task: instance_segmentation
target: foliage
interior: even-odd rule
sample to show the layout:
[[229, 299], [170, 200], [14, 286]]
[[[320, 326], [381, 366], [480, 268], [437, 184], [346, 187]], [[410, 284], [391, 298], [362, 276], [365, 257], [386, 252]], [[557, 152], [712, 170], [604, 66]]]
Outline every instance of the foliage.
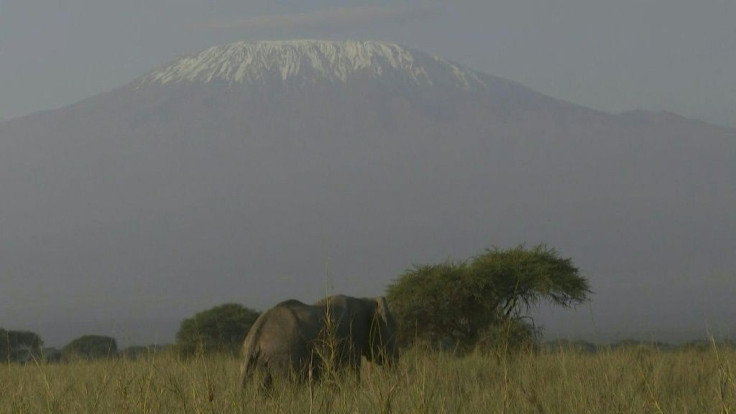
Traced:
[[489, 334], [503, 326], [514, 329], [506, 329], [508, 339], [528, 340], [535, 338], [538, 332], [529, 318], [524, 315], [530, 307], [543, 301], [566, 307], [574, 306], [586, 300], [590, 291], [587, 280], [581, 275], [570, 259], [561, 258], [555, 250], [542, 244], [529, 249], [521, 246], [506, 250], [490, 249], [466, 262], [445, 262], [440, 264], [415, 266], [403, 274], [388, 287], [388, 298], [399, 326], [399, 340], [406, 345], [418, 339], [443, 347], [447, 346], [469, 348], [476, 345], [482, 337], [484, 343], [490, 343]]
[[510, 316], [522, 310], [521, 305], [527, 310], [531, 306], [543, 300], [565, 307], [569, 307], [584, 302], [590, 292], [587, 280], [581, 276], [570, 258], [562, 259], [555, 250], [542, 244], [529, 249], [519, 246], [508, 250], [490, 249], [483, 254], [472, 259], [471, 272], [476, 280], [480, 280], [481, 288], [496, 299], [495, 307], [505, 316]]
[[490, 350], [499, 355], [509, 352], [517, 352], [521, 351], [530, 352], [538, 350], [540, 347], [539, 340], [542, 335], [541, 328], [534, 325], [530, 318], [516, 317], [500, 319], [481, 332], [475, 345], [481, 350]]
[[594, 343], [583, 340], [579, 340], [557, 339], [559, 340], [548, 341], [541, 345], [541, 349], [545, 352], [554, 352], [577, 353], [591, 354], [607, 349]]
[[191, 318], [182, 321], [177, 336], [177, 346], [183, 355], [190, 355], [214, 352], [238, 353], [248, 331], [259, 315], [258, 312], [239, 305], [230, 303], [218, 306], [196, 314]]
[[63, 358], [61, 350], [51, 347], [42, 349], [42, 360], [48, 363], [56, 363], [61, 362]]
[[38, 334], [28, 331], [6, 331], [0, 327], [0, 361], [7, 362], [18, 362], [25, 363], [41, 355], [43, 342]]
[[403, 344], [410, 343], [415, 336], [431, 343], [439, 344], [445, 341], [449, 347], [454, 346], [454, 338], [460, 338], [471, 334], [481, 322], [475, 319], [486, 316], [476, 308], [478, 301], [472, 299], [475, 294], [471, 283], [463, 283], [468, 273], [465, 263], [445, 262], [440, 264], [415, 266], [400, 277], [398, 281], [388, 287], [387, 297], [398, 326], [398, 341]]
[[117, 355], [117, 344], [116, 339], [108, 336], [94, 335], [85, 335], [74, 340], [62, 348], [61, 352], [64, 359], [72, 359], [77, 358], [88, 359], [107, 358]]
[[152, 344], [154, 345], [142, 346], [130, 346], [122, 350], [120, 353], [127, 358], [132, 359], [150, 357], [157, 354], [168, 351], [170, 347], [169, 345], [160, 345]]

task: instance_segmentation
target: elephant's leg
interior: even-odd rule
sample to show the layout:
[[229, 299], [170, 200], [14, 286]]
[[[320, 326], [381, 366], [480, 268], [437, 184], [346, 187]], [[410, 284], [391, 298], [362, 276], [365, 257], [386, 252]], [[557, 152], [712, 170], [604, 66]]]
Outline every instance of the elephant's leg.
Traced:
[[355, 348], [351, 348], [344, 351], [343, 360], [342, 366], [347, 375], [351, 376], [356, 382], [360, 382], [361, 362], [362, 358], [360, 352]]
[[320, 354], [314, 350], [310, 350], [312, 351], [308, 351], [309, 357], [305, 362], [304, 360], [302, 364], [303, 370], [303, 378], [310, 383], [314, 383], [318, 381], [322, 378], [324, 363]]
[[361, 358], [362, 357], [358, 356], [356, 361], [351, 364], [351, 367], [350, 371], [354, 377], [357, 383], [360, 383], [361, 379]]
[[269, 372], [265, 372], [262, 379], [261, 384], [261, 390], [266, 392], [270, 394], [273, 389], [273, 377], [271, 373]]

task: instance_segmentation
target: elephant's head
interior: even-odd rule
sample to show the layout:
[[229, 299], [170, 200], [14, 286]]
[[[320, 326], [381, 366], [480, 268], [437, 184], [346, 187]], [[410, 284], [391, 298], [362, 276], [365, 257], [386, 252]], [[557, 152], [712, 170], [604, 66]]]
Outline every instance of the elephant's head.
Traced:
[[398, 359], [398, 351], [396, 343], [396, 324], [394, 319], [390, 312], [387, 301], [384, 297], [375, 298], [375, 311], [372, 320], [369, 336], [369, 346], [365, 353], [366, 359], [375, 363], [392, 365], [396, 363]]

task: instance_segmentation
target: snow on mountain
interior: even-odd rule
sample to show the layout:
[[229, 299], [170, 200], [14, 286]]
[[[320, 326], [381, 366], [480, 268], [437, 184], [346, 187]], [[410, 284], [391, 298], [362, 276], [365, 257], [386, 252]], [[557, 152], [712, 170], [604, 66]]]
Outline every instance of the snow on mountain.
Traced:
[[180, 58], [148, 74], [141, 79], [141, 84], [166, 84], [178, 82], [208, 83], [215, 81], [243, 84], [261, 84], [277, 79], [292, 84], [310, 84], [322, 81], [346, 83], [353, 77], [365, 77], [378, 78], [386, 76], [403, 78], [416, 86], [436, 86], [459, 87], [464, 89], [483, 88], [486, 84], [479, 74], [449, 61], [391, 43], [371, 41], [338, 41], [295, 40], [291, 41], [276, 41], [238, 42], [210, 48], [195, 54]]

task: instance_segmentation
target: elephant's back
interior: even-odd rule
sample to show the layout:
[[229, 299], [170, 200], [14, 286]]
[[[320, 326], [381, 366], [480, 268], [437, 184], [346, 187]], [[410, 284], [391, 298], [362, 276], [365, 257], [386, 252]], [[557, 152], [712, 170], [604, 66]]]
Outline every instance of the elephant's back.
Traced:
[[259, 350], [265, 355], [290, 355], [301, 354], [305, 345], [304, 334], [305, 328], [309, 331], [315, 319], [312, 317], [314, 313], [310, 306], [301, 304], [303, 306], [275, 306], [262, 315], [262, 320], [260, 324], [257, 341]]

